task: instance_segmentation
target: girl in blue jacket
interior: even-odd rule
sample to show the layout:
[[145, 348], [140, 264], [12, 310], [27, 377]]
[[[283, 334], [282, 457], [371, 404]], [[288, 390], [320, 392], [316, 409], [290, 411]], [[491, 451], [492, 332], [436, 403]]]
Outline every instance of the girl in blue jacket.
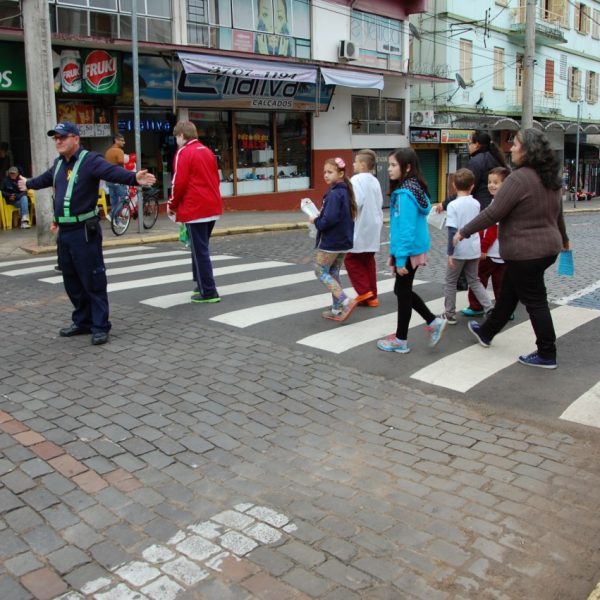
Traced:
[[346, 174], [346, 166], [344, 160], [340, 157], [327, 159], [324, 165], [324, 180], [330, 186], [323, 199], [323, 204], [319, 216], [309, 218], [317, 230], [315, 261], [315, 273], [318, 278], [332, 294], [332, 308], [322, 313], [323, 318], [339, 321], [346, 320], [356, 305], [344, 293], [339, 274], [346, 252], [353, 247], [354, 226], [357, 210], [351, 183]]
[[408, 353], [407, 335], [413, 308], [425, 320], [430, 337], [430, 346], [434, 347], [439, 342], [447, 324], [445, 320], [434, 315], [419, 296], [413, 290], [413, 280], [418, 267], [426, 264], [427, 255], [430, 245], [427, 217], [431, 208], [427, 185], [423, 177], [416, 152], [410, 148], [401, 148], [388, 155], [388, 172], [390, 179], [391, 198], [390, 203], [390, 255], [388, 263], [395, 277], [394, 291], [398, 303], [397, 328], [395, 333], [377, 342], [379, 350], [401, 353]]

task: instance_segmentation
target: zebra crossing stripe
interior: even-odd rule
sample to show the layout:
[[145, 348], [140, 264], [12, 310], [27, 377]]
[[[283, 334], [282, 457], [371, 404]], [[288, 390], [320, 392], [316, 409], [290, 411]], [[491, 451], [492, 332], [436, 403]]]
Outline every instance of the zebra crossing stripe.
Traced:
[[[491, 348], [486, 349], [476, 344], [447, 356], [412, 374], [411, 378], [427, 383], [461, 392], [465, 392], [501, 370], [517, 362], [519, 350], [522, 354], [528, 353], [534, 343], [533, 334], [530, 322], [526, 321], [510, 328], [495, 336]], [[598, 317], [600, 312], [591, 309], [568, 306], [561, 306], [551, 311], [557, 337], [562, 336]]]
[[598, 382], [578, 398], [560, 415], [560, 419], [595, 427], [600, 427], [600, 382]]
[[[0, 269], [11, 266], [41, 263], [47, 261], [53, 263], [57, 260], [55, 254], [50, 256], [41, 256], [33, 258], [8, 261], [4, 262], [0, 262]], [[152, 246], [145, 246], [141, 247], [133, 247], [121, 248], [106, 250], [102, 253], [106, 256], [113, 254], [120, 254], [130, 252], [135, 252], [154, 249]]]
[[[190, 259], [188, 251], [182, 250], [173, 251], [154, 253], [148, 253], [131, 256], [124, 256], [110, 257], [103, 259], [106, 265], [134, 261], [138, 261], [146, 259], [163, 258], [186, 255], [188, 256], [188, 263]], [[1, 274], [9, 276], [17, 276], [33, 274], [48, 271], [53, 269], [53, 265], [56, 261], [55, 257], [50, 264], [29, 267], [7, 271]], [[146, 270], [138, 266], [137, 270]]]
[[[303, 338], [297, 342], [303, 345], [337, 354], [341, 353], [366, 343], [372, 342], [389, 334], [395, 330], [397, 319], [397, 313], [393, 312], [358, 322], [349, 324]], [[434, 314], [444, 312], [444, 297], [427, 301], [427, 305]], [[414, 312], [410, 324], [410, 330], [424, 324], [424, 320]], [[383, 291], [385, 283], [389, 291], [393, 291], [394, 279], [388, 281], [378, 282], [378, 293]], [[467, 292], [458, 292], [457, 297], [457, 303], [467, 302]], [[415, 280], [414, 285], [421, 284], [427, 282]]]
[[[149, 263], [142, 265], [134, 265], [125, 267], [121, 267], [113, 269], [107, 269], [107, 276], [114, 276], [140, 272], [150, 270], [188, 265], [190, 270], [182, 280], [190, 279], [191, 267], [191, 259], [189, 256], [184, 259], [165, 261], [161, 261], [154, 263]], [[61, 283], [63, 280], [62, 275], [39, 279], [43, 282], [54, 284]], [[212, 258], [213, 262], [233, 259], [234, 257], [230, 255], [217, 255]], [[109, 290], [110, 292], [110, 283]]]
[[575, 300], [594, 292], [600, 288], [600, 279], [594, 283], [568, 296], [563, 297], [556, 300], [555, 299], [555, 303], [563, 305], [568, 304], [574, 300]]
[[[218, 286], [218, 291], [221, 296], [229, 296], [241, 293], [257, 291], [278, 287], [282, 287], [312, 280], [316, 280], [313, 272], [303, 272], [301, 273], [291, 274], [228, 285]], [[190, 304], [190, 291], [185, 292], [165, 295], [142, 300], [141, 303], [152, 306], [164, 309], [183, 304]]]
[[[192, 281], [191, 267], [188, 272], [155, 277], [112, 283], [108, 283], [108, 292], [112, 292], [166, 284], [187, 281]], [[215, 277], [265, 269], [275, 268], [292, 265], [289, 263], [274, 261], [263, 261], [259, 262], [240, 264], [213, 269], [213, 273]]]
[[[240, 328], [248, 327], [263, 322], [278, 318], [327, 307], [331, 302], [331, 294], [321, 293], [315, 295], [286, 301], [254, 306], [222, 314], [211, 318], [211, 320]], [[393, 289], [394, 279], [378, 281], [378, 293], [387, 293]], [[356, 295], [353, 288], [347, 288], [343, 291], [350, 296]], [[310, 272], [308, 278], [316, 281], [314, 273]]]

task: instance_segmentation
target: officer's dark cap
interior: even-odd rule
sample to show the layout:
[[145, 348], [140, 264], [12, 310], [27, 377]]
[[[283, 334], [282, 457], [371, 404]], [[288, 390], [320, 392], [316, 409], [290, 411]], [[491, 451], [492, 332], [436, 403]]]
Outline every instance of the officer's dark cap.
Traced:
[[68, 121], [64, 121], [66, 122], [59, 123], [52, 129], [47, 132], [47, 136], [51, 137], [55, 135], [65, 136], [70, 134], [80, 136], [80, 132], [78, 128], [74, 123]]

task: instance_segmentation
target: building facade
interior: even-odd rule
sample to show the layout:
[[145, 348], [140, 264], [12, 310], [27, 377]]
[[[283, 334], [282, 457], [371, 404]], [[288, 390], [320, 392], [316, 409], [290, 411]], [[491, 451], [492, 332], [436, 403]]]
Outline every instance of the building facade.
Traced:
[[[412, 16], [411, 58], [414, 71], [433, 68], [453, 81], [449, 84], [414, 85], [411, 94], [411, 138], [438, 155], [440, 186], [444, 187], [446, 174], [463, 165], [467, 159], [465, 139], [472, 129], [487, 129], [507, 154], [515, 131], [520, 128], [523, 93], [523, 63], [525, 51], [525, 20], [526, 0], [480, 0], [472, 4], [458, 0], [428, 0], [425, 12]], [[534, 86], [533, 106], [535, 127], [546, 133], [563, 164], [566, 187], [575, 185], [576, 132], [579, 125], [580, 179], [578, 187], [600, 194], [597, 134], [600, 130], [600, 106], [598, 102], [598, 79], [600, 75], [600, 1], [538, 0], [536, 4]]]
[[[299, 199], [307, 195], [317, 200], [323, 195], [322, 167], [325, 157], [343, 156], [350, 164], [353, 150], [372, 147], [381, 157], [380, 177], [387, 188], [386, 159], [390, 150], [408, 144], [410, 80], [444, 80], [431, 74], [409, 74], [409, 15], [423, 9], [425, 0], [174, 0], [138, 0], [138, 38], [142, 163], [156, 173], [166, 195], [169, 190], [172, 160], [176, 147], [171, 131], [176, 120], [189, 119], [197, 125], [200, 138], [218, 157], [222, 193], [228, 210], [268, 209], [287, 210], [298, 207]], [[131, 33], [131, 3], [120, 0], [48, 0], [58, 120], [72, 120], [80, 126], [85, 147], [103, 152], [111, 143], [110, 136], [119, 130], [126, 136], [126, 152], [134, 150]], [[0, 140], [8, 143], [13, 162], [30, 174], [29, 131], [24, 53], [19, 1], [0, 1]]]

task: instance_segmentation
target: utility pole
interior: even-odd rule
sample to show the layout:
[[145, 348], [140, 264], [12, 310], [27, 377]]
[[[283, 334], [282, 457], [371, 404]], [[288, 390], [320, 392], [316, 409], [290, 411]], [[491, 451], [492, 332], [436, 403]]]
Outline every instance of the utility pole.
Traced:
[[[56, 125], [56, 110], [53, 74], [49, 6], [47, 0], [21, 0], [24, 35], [26, 73], [32, 167], [33, 174], [38, 174], [49, 168], [56, 155], [53, 141], [45, 133]], [[53, 245], [53, 236], [50, 231], [53, 218], [52, 193], [50, 189], [36, 190], [36, 217], [38, 246]]]
[[525, 37], [525, 49], [523, 71], [522, 112], [521, 127], [524, 129], [533, 127], [533, 106], [534, 84], [535, 46], [536, 4], [536, 0], [526, 0], [526, 11], [525, 18], [526, 22]]

